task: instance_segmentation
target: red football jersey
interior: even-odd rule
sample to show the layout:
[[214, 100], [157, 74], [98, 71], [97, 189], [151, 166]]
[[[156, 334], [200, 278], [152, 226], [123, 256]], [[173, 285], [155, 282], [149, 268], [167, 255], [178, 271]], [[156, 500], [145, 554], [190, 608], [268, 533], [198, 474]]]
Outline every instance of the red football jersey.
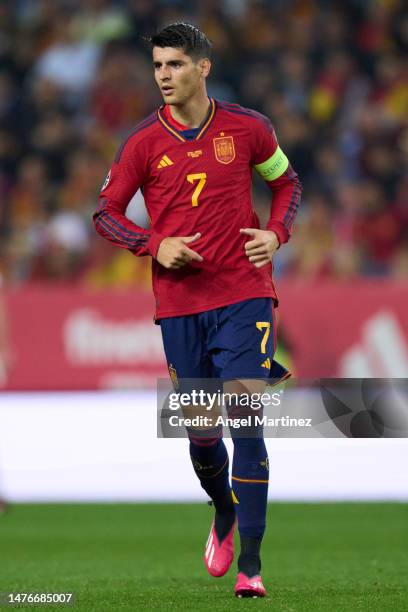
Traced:
[[[273, 127], [268, 119], [259, 113], [239, 106], [210, 99], [209, 113], [200, 128], [188, 130], [173, 120], [168, 107], [164, 106], [137, 125], [120, 147], [101, 192], [94, 220], [97, 231], [107, 239], [137, 255], [153, 255], [153, 288], [156, 300], [156, 319], [197, 313], [256, 297], [276, 297], [270, 264], [258, 269], [247, 258], [243, 245], [252, 238], [240, 233], [240, 228], [259, 228], [259, 221], [253, 207], [252, 194], [252, 172], [254, 167], [267, 182], [273, 191], [271, 215], [266, 228], [275, 231], [281, 244], [288, 240], [300, 200], [301, 186], [296, 174], [278, 145]], [[203, 257], [203, 262], [194, 262], [176, 270], [165, 269], [155, 259], [162, 238], [172, 236], [190, 236], [200, 231], [201, 237], [189, 246]], [[142, 191], [151, 223], [150, 231], [136, 225], [124, 215], [128, 204], [139, 187]]]

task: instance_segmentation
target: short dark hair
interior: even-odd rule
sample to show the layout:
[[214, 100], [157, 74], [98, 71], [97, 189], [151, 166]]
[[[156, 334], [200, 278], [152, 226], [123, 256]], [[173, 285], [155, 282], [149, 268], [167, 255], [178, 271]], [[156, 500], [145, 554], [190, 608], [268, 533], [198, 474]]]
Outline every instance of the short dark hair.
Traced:
[[183, 22], [177, 22], [167, 26], [160, 31], [148, 38], [151, 45], [163, 48], [166, 47], [180, 48], [186, 54], [197, 59], [206, 57], [211, 58], [211, 52], [212, 44], [205, 34], [197, 28], [191, 24]]

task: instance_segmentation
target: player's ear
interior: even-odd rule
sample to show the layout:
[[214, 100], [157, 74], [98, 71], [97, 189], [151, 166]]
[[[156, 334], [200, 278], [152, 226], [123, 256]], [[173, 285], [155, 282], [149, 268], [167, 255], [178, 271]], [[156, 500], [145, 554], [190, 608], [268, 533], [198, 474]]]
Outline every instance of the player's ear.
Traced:
[[211, 67], [211, 63], [209, 59], [207, 58], [201, 58], [199, 62], [200, 70], [201, 72], [201, 76], [206, 77], [207, 77], [210, 71]]

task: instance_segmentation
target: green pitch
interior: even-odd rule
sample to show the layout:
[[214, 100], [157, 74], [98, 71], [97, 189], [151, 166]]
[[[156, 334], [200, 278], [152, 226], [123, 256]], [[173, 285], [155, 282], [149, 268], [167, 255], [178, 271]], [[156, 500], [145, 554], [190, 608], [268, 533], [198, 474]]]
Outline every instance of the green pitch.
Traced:
[[75, 592], [77, 599], [76, 606], [19, 606], [20, 610], [68, 610], [89, 612], [172, 610], [180, 612], [201, 610], [216, 611], [268, 609], [274, 612], [348, 612], [361, 611], [395, 612], [408, 610], [408, 504], [270, 504], [269, 521], [263, 553], [263, 577], [270, 596], [263, 600], [237, 600], [232, 596], [235, 574], [235, 564], [226, 577], [215, 579], [206, 574], [202, 561], [202, 554], [213, 512], [204, 504], [198, 505], [189, 504], [109, 505], [24, 505], [12, 507], [0, 519], [0, 591], [47, 592]]

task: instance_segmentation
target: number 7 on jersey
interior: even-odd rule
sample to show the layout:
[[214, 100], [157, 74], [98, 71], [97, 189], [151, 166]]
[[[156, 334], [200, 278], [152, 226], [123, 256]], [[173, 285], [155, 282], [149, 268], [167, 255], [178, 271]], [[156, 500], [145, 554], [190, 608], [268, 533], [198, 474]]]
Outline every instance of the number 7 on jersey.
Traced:
[[198, 182], [195, 188], [192, 195], [192, 207], [198, 207], [198, 199], [205, 185], [207, 177], [207, 173], [196, 173], [194, 174], [188, 174], [186, 177], [189, 183], [194, 184], [197, 180]]

